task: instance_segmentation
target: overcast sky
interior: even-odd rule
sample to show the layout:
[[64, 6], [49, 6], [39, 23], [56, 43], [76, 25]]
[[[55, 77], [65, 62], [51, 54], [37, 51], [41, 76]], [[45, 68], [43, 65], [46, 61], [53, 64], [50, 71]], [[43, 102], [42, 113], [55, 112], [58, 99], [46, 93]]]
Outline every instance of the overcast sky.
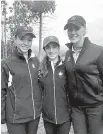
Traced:
[[[44, 34], [43, 33], [43, 38], [47, 36], [54, 35], [58, 37], [60, 42], [61, 47], [63, 48], [65, 43], [69, 42], [66, 32], [65, 30], [64, 32], [64, 26], [66, 23], [69, 17], [71, 17], [73, 15], [80, 15], [84, 17], [87, 23], [87, 36], [89, 36], [91, 40], [95, 43], [100, 44], [98, 45], [103, 45], [103, 0], [55, 0], [56, 2], [56, 9], [54, 15], [53, 13], [53, 18], [55, 19], [47, 19], [44, 21], [46, 28], [46, 29], [50, 29]], [[38, 44], [38, 29], [35, 25], [34, 27], [34, 32], [37, 34], [37, 38], [34, 40], [33, 45], [33, 49], [36, 43], [37, 46]], [[13, 0], [7, 0], [8, 3], [12, 3]]]
[[51, 25], [50, 23], [49, 25], [55, 30], [50, 31], [50, 34], [53, 34], [58, 36], [60, 41], [61, 45], [65, 45], [63, 44], [69, 41], [68, 40], [66, 32], [63, 28], [67, 21], [67, 19], [73, 15], [80, 15], [84, 17], [87, 22], [87, 35], [90, 36], [90, 39], [93, 40], [94, 43], [99, 43], [101, 46], [103, 43], [103, 0], [56, 0], [57, 5], [55, 13], [57, 17], [55, 21], [52, 21]]
[[[50, 30], [43, 35], [43, 37], [50, 36], [50, 35], [54, 35], [58, 37], [60, 42], [61, 47], [62, 49], [66, 49], [65, 43], [69, 42], [66, 31], [64, 31], [64, 26], [66, 23], [69, 17], [71, 17], [73, 15], [80, 15], [84, 17], [87, 23], [87, 34], [93, 43], [95, 43], [103, 46], [103, 0], [55, 0], [56, 2], [56, 9], [54, 15], [54, 19], [47, 19], [48, 21], [46, 23], [46, 27], [50, 29]], [[37, 37], [38, 39], [38, 36]]]

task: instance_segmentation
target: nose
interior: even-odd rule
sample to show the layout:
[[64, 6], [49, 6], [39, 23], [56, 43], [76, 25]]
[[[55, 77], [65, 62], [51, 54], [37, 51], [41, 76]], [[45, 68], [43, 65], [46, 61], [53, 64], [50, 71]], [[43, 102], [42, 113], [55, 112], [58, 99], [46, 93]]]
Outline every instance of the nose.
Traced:
[[25, 40], [24, 43], [26, 45], [28, 45], [28, 40]]
[[52, 47], [50, 47], [50, 52], [53, 52], [54, 51]]
[[72, 34], [75, 34], [76, 32], [73, 28], [71, 31]]

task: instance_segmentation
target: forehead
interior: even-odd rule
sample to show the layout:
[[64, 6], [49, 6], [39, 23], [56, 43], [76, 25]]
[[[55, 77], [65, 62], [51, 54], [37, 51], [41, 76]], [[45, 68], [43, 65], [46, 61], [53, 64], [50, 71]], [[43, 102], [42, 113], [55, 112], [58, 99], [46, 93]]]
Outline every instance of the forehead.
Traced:
[[71, 28], [76, 28], [80, 29], [81, 27], [75, 24], [71, 23], [68, 24], [68, 29]]
[[51, 42], [47, 44], [46, 47], [59, 47], [59, 45], [55, 42]]

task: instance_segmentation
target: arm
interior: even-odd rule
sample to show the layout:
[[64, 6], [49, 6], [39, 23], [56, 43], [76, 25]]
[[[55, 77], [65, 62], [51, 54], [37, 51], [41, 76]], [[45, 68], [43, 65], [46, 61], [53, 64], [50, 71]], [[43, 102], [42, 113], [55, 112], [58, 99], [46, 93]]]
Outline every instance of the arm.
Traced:
[[103, 83], [103, 50], [98, 58], [97, 63], [97, 64], [100, 74], [102, 81]]
[[6, 118], [6, 114], [5, 116], [6, 112], [6, 101], [7, 89], [8, 83], [7, 85], [8, 81], [8, 77], [5, 63], [2, 62], [1, 65], [1, 132], [7, 132], [8, 130], [7, 131]]

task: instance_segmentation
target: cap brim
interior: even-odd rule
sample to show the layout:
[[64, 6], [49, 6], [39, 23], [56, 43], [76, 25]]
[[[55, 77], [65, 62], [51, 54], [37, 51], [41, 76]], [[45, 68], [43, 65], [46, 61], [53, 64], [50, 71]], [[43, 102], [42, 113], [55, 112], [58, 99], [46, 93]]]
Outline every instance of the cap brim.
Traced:
[[58, 44], [59, 46], [59, 42], [53, 41], [49, 41], [43, 45], [43, 50], [49, 43], [53, 42]]
[[80, 27], [83, 26], [81, 24], [74, 22], [70, 22], [64, 26], [64, 30], [68, 29], [68, 26], [71, 24], [73, 24]]
[[37, 38], [36, 37], [32, 32], [23, 32], [19, 34], [18, 33], [18, 37], [21, 38], [27, 34], [30, 34], [33, 38]]

